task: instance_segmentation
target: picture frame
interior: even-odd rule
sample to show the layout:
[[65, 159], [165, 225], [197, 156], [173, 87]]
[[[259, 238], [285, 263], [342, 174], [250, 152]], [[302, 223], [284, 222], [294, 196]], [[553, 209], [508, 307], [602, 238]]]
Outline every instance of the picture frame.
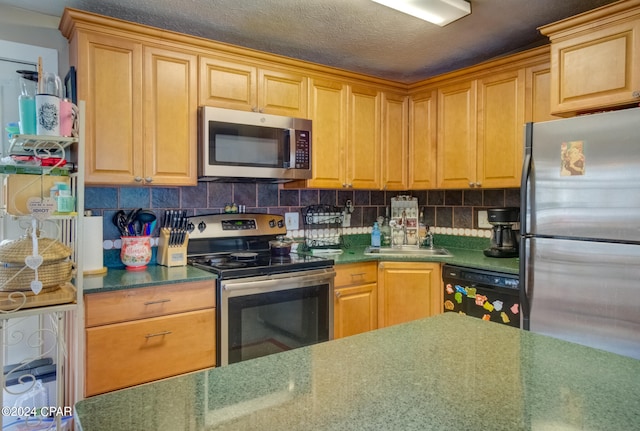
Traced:
[[64, 79], [65, 97], [73, 103], [77, 105], [77, 97], [76, 74], [76, 70], [74, 66], [71, 66], [69, 71], [66, 75]]

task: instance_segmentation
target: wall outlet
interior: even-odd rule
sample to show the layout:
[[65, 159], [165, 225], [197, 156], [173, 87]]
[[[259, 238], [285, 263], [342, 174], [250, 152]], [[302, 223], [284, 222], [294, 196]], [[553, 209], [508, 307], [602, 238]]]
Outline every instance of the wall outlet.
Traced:
[[486, 210], [480, 210], [482, 211], [478, 211], [477, 215], [478, 221], [477, 219], [477, 224], [478, 228], [484, 229], [488, 229], [492, 228], [492, 226], [488, 221], [488, 215]]
[[285, 224], [286, 228], [288, 231], [295, 230], [299, 229], [299, 214], [297, 213], [288, 212], [286, 213], [285, 214]]

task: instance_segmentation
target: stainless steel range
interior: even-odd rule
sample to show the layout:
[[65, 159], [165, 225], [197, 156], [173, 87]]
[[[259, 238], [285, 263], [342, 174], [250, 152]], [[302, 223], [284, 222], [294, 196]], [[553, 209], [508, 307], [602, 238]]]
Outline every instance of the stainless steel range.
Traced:
[[272, 256], [268, 243], [286, 232], [283, 216], [260, 214], [213, 214], [190, 218], [191, 231], [187, 250], [188, 264], [216, 274], [217, 318], [217, 365], [225, 365], [333, 339], [333, 299], [334, 279], [333, 260], [319, 257], [291, 253], [287, 256]]

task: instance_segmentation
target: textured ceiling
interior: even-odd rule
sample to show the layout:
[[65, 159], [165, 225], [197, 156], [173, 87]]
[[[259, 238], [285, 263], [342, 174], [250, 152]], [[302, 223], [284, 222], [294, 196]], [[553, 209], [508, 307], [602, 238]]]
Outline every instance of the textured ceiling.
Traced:
[[0, 0], [0, 4], [5, 4], [59, 17], [66, 6], [211, 39], [408, 83], [447, 72], [545, 43], [545, 38], [539, 34], [537, 27], [613, 2], [613, 0], [470, 0], [472, 14], [444, 27], [439, 27], [393, 10], [369, 0]]

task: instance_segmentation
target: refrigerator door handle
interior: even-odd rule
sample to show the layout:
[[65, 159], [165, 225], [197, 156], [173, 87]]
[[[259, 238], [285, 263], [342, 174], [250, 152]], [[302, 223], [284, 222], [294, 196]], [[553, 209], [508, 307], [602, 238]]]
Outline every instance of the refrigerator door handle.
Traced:
[[528, 287], [528, 274], [527, 267], [529, 259], [526, 254], [527, 243], [531, 240], [529, 236], [522, 236], [520, 242], [520, 247], [519, 254], [520, 252], [519, 269], [519, 284], [520, 306], [520, 311], [522, 318], [522, 330], [530, 330], [530, 305]]
[[521, 233], [519, 254], [520, 258], [519, 265], [519, 274], [520, 302], [522, 321], [522, 329], [526, 330], [530, 330], [530, 306], [528, 294], [528, 278], [527, 265], [529, 260], [526, 253], [527, 249], [527, 243], [529, 239], [527, 222], [530, 177], [532, 173], [532, 151], [533, 123], [530, 122], [525, 125], [524, 135], [525, 147], [525, 155], [523, 163], [521, 181], [521, 200], [520, 235]]

